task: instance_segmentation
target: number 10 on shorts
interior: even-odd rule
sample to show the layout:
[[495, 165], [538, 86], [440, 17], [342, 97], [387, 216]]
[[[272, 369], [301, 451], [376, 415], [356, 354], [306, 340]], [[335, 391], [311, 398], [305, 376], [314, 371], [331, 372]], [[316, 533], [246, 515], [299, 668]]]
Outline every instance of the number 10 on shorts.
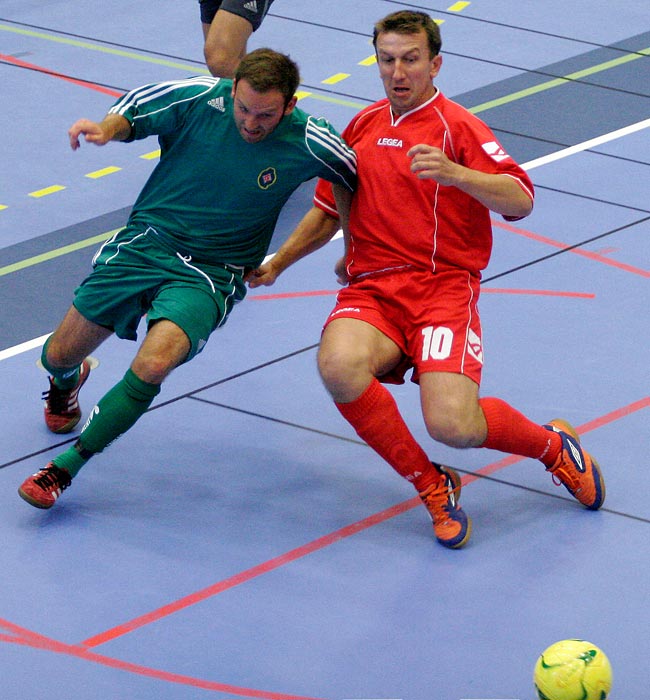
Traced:
[[429, 359], [438, 360], [443, 360], [448, 358], [451, 353], [453, 338], [453, 333], [451, 329], [443, 326], [433, 327], [435, 326], [429, 326], [422, 329], [423, 342], [422, 349], [422, 360], [425, 361]]

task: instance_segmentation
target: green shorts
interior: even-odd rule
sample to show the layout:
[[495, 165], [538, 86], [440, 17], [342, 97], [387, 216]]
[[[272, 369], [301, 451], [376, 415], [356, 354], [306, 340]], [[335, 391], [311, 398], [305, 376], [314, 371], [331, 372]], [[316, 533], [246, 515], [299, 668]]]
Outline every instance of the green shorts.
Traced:
[[102, 246], [93, 259], [93, 271], [75, 291], [74, 306], [88, 320], [114, 331], [122, 339], [137, 340], [137, 329], [142, 317], [146, 315], [148, 325], [165, 318], [181, 328], [189, 339], [191, 346], [186, 362], [201, 351], [213, 330], [225, 323], [234, 304], [245, 297], [246, 287], [243, 281], [244, 268], [222, 264], [194, 263], [190, 256], [184, 256], [170, 249], [153, 228], [139, 228], [127, 227], [119, 232]]

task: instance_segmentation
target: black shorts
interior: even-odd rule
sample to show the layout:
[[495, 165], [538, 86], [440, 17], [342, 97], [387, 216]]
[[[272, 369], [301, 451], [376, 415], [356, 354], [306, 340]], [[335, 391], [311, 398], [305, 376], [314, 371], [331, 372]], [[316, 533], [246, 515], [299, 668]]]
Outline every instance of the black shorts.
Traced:
[[249, 21], [255, 31], [259, 28], [273, 1], [274, 0], [199, 0], [200, 7], [201, 21], [205, 24], [211, 24], [218, 10], [221, 9], [241, 17]]

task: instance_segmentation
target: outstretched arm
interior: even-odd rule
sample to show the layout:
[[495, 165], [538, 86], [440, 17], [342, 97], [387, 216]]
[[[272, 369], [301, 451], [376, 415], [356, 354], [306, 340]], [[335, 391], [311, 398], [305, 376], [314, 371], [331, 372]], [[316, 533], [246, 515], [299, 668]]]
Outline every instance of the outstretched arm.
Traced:
[[110, 141], [121, 141], [125, 140], [130, 136], [132, 127], [130, 122], [123, 116], [116, 114], [109, 114], [99, 123], [86, 119], [79, 119], [71, 126], [68, 132], [71, 148], [76, 151], [80, 146], [80, 136], [83, 136], [85, 141], [100, 146], [104, 145]]
[[468, 168], [452, 161], [438, 148], [424, 144], [418, 144], [409, 150], [408, 155], [411, 159], [411, 169], [420, 179], [432, 179], [446, 186], [454, 186], [476, 199], [492, 211], [508, 217], [526, 217], [532, 210], [532, 200], [513, 177], [505, 174], [491, 174]]
[[322, 247], [332, 238], [339, 228], [339, 223], [338, 219], [327, 214], [319, 208], [314, 206], [306, 214], [295, 229], [270, 260], [248, 274], [246, 280], [251, 288], [272, 285], [280, 274], [296, 261]]
[[349, 224], [350, 211], [352, 203], [353, 193], [341, 186], [332, 184], [332, 188], [343, 234], [344, 244], [344, 254], [335, 265], [335, 273], [337, 277], [337, 281], [342, 285], [347, 285], [349, 281], [346, 264], [351, 237], [350, 235]]

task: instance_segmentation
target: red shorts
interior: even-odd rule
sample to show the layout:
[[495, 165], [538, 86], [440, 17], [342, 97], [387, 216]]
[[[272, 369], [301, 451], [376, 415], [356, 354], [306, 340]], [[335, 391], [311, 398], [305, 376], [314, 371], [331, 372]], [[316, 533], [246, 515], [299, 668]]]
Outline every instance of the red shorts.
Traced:
[[403, 353], [403, 361], [389, 373], [378, 378], [383, 382], [403, 384], [406, 371], [413, 367], [412, 381], [417, 382], [423, 372], [443, 372], [460, 373], [480, 384], [483, 357], [480, 319], [477, 306], [481, 282], [466, 272], [453, 270], [435, 273], [410, 269], [405, 271], [372, 275], [354, 281], [338, 293], [336, 305], [326, 321], [325, 326], [337, 318], [351, 318], [365, 321], [376, 328], [396, 343]]

